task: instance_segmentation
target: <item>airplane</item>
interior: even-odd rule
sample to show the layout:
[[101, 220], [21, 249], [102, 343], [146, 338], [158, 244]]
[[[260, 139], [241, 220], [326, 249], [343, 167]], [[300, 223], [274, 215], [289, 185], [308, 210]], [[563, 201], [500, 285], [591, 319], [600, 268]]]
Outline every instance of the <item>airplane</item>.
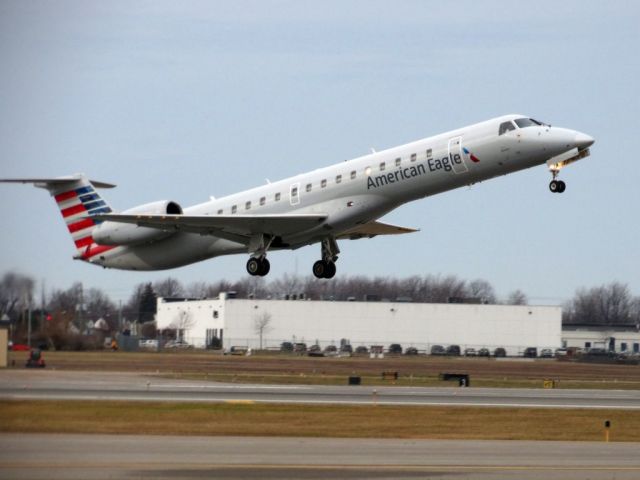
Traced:
[[96, 190], [116, 185], [89, 179], [83, 174], [51, 178], [26, 178], [0, 179], [4, 183], [27, 183], [48, 190], [57, 203], [77, 250], [73, 258], [107, 268], [131, 270], [160, 270], [178, 267], [222, 255], [245, 253], [249, 255], [245, 270], [251, 275], [266, 276], [271, 268], [266, 254], [271, 250], [294, 249], [320, 242], [321, 258], [312, 265], [314, 277], [328, 279], [334, 277], [339, 253], [338, 240], [410, 233], [419, 230], [382, 223], [378, 219], [405, 203], [546, 163], [553, 177], [548, 188], [555, 193], [565, 192], [566, 184], [557, 178], [562, 168], [589, 155], [594, 139], [582, 132], [552, 126], [524, 115], [512, 114], [495, 118], [434, 136], [356, 158], [245, 191], [184, 208], [174, 201], [166, 200], [157, 201], [115, 213]]

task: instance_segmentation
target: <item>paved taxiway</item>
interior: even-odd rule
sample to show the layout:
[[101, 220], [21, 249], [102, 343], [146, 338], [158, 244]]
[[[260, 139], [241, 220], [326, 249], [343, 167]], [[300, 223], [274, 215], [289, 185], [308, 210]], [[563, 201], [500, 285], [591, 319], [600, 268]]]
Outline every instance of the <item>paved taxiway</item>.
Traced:
[[448, 387], [377, 387], [235, 384], [165, 378], [146, 374], [90, 372], [14, 370], [0, 371], [0, 399], [64, 399], [207, 402], [250, 402], [340, 404], [369, 404], [375, 401], [379, 404], [400, 405], [442, 405], [520, 407], [640, 409], [640, 390], [570, 390], [470, 388]]
[[168, 479], [252, 479], [393, 479], [458, 478], [467, 480], [512, 478], [525, 479], [612, 479], [623, 480], [640, 478], [639, 444], [625, 443], [490, 441], [336, 439], [240, 437], [199, 437], [55, 434], [3, 434], [0, 438], [0, 478], [5, 479], [144, 479], [149, 478]]

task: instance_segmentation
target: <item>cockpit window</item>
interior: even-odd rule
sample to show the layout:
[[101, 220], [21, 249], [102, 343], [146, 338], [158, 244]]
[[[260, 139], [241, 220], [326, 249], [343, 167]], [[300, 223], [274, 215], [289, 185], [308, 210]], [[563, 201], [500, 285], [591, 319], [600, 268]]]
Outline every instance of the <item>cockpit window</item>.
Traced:
[[542, 123], [530, 118], [519, 118], [521, 119], [516, 119], [515, 122], [518, 127], [523, 128], [534, 126], [540, 126], [544, 125]]
[[515, 130], [515, 127], [512, 122], [508, 121], [509, 122], [504, 122], [500, 124], [499, 131], [499, 135], [503, 135], [509, 131]]

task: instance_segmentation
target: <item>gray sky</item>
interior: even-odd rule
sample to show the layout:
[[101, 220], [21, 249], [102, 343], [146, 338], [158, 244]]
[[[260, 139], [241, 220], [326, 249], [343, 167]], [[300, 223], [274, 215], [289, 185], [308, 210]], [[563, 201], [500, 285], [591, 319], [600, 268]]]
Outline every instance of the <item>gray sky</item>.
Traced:
[[[119, 188], [102, 192], [114, 208], [123, 209], [154, 200], [169, 199], [188, 205], [234, 192], [364, 154], [371, 148], [387, 148], [506, 113], [523, 113], [552, 124], [580, 130], [597, 138], [590, 157], [562, 171], [568, 189], [562, 196], [548, 192], [549, 174], [543, 166], [409, 204], [385, 217], [385, 221], [422, 229], [418, 234], [341, 243], [338, 275], [372, 275], [455, 274], [465, 279], [486, 278], [502, 296], [519, 287], [536, 303], [558, 303], [572, 296], [576, 288], [620, 280], [640, 295], [638, 161], [635, 157], [640, 97], [637, 87], [640, 70], [639, 2], [504, 2], [348, 1], [119, 2], [3, 0], [0, 4], [0, 176], [54, 176], [83, 171], [95, 179], [117, 183]], [[46, 281], [48, 288], [67, 288], [74, 280], [103, 289], [115, 299], [127, 299], [134, 284], [173, 276], [184, 282], [241, 278], [245, 273], [246, 256], [222, 257], [171, 271], [151, 273], [102, 270], [70, 259], [75, 250], [54, 203], [45, 192], [26, 186], [3, 185], [0, 194], [5, 220], [0, 242], [0, 273], [13, 269]], [[286, 272], [307, 275], [319, 254], [318, 245], [297, 251], [270, 253], [272, 277]]]

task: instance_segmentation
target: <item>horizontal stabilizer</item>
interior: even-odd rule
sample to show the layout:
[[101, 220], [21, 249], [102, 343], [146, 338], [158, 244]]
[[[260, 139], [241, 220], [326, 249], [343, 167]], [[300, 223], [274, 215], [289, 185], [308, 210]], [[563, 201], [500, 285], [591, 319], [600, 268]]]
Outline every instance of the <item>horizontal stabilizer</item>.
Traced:
[[[81, 174], [68, 176], [49, 178], [22, 178], [0, 179], [0, 183], [11, 183], [34, 184], [34, 186], [46, 188], [48, 186], [54, 187], [76, 182], [84, 178]], [[114, 188], [116, 185], [104, 182], [92, 180], [87, 180], [96, 188]]]
[[397, 226], [380, 222], [374, 221], [360, 225], [340, 234], [337, 238], [342, 239], [357, 239], [365, 237], [370, 238], [380, 235], [391, 235], [411, 233], [420, 231], [412, 228]]
[[324, 214], [294, 214], [236, 215], [137, 215], [115, 214], [101, 214], [92, 217], [99, 220], [114, 222], [133, 224], [143, 227], [148, 227], [168, 231], [180, 231], [218, 236], [243, 243], [248, 243], [250, 237], [256, 234], [263, 234], [281, 237], [299, 233], [317, 226], [328, 217]]

